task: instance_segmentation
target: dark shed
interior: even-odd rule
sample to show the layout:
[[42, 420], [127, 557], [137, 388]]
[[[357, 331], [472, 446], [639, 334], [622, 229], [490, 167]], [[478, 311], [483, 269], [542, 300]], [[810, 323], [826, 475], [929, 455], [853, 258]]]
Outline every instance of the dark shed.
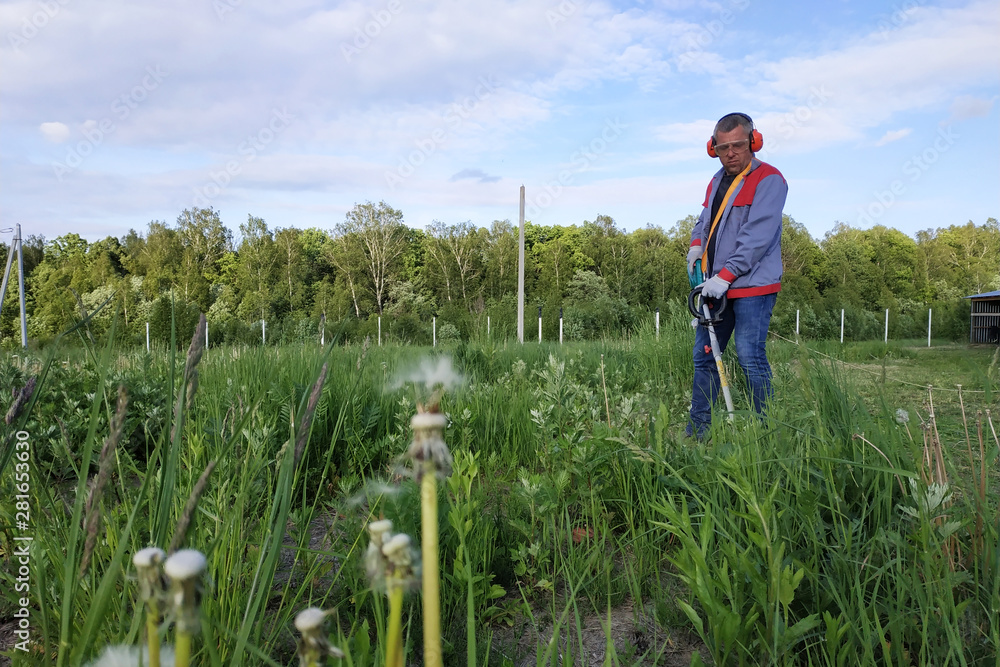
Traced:
[[1000, 343], [1000, 290], [964, 297], [971, 300], [971, 318], [970, 343]]

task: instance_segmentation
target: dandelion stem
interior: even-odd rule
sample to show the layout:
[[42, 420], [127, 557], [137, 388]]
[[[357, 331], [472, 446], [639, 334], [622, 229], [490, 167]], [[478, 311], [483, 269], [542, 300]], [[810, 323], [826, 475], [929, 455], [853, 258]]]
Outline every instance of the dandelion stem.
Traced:
[[175, 667], [189, 667], [190, 663], [191, 643], [191, 633], [178, 629], [175, 640]]
[[403, 667], [403, 657], [401, 624], [403, 593], [402, 587], [396, 586], [389, 592], [389, 612], [388, 639], [386, 649], [386, 667]]
[[436, 470], [432, 460], [423, 461], [424, 470], [421, 485], [423, 586], [424, 659], [428, 667], [442, 667], [440, 608], [440, 586], [438, 564], [438, 516]]
[[174, 615], [176, 619], [175, 656], [174, 667], [189, 667], [192, 641], [192, 636], [200, 627], [198, 604], [198, 593], [199, 579], [206, 566], [205, 555], [193, 550], [181, 550], [172, 555], [165, 563], [164, 571], [171, 580], [170, 598], [174, 606]]
[[160, 667], [160, 647], [158, 630], [159, 622], [159, 618], [157, 610], [150, 604], [146, 616], [146, 627], [149, 658], [149, 667]]
[[146, 630], [149, 655], [149, 667], [160, 667], [160, 647], [158, 630], [163, 592], [162, 564], [165, 553], [155, 546], [138, 551], [133, 558], [133, 562], [136, 566], [141, 598], [146, 610]]

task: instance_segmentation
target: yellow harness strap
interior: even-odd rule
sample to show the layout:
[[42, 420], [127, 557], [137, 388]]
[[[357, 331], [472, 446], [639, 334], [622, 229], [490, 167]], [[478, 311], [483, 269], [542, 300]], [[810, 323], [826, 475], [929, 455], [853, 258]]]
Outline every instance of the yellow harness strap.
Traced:
[[727, 206], [729, 200], [735, 189], [749, 172], [752, 165], [752, 160], [736, 177], [728, 189], [725, 195], [722, 203], [712, 223], [708, 237], [707, 237], [701, 260], [701, 264], [702, 272], [706, 280], [709, 276], [707, 274], [707, 255], [710, 242], [716, 228]]

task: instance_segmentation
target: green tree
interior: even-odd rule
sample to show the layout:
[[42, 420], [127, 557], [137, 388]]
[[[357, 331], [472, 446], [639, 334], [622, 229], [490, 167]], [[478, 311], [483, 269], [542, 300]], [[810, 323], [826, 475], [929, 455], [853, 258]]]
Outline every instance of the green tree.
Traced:
[[177, 219], [177, 231], [182, 248], [182, 258], [180, 270], [177, 280], [186, 300], [195, 302], [206, 312], [210, 305], [210, 285], [218, 279], [219, 262], [232, 245], [232, 234], [221, 222], [218, 212], [211, 208], [204, 208], [184, 209]]
[[604, 277], [612, 291], [620, 298], [630, 295], [632, 287], [629, 274], [629, 267], [631, 250], [628, 236], [616, 226], [614, 219], [606, 215], [598, 215], [593, 222], [584, 220], [583, 231], [588, 254], [592, 261], [591, 268], [599, 275]]
[[240, 226], [241, 242], [237, 251], [236, 278], [240, 302], [236, 313], [245, 320], [255, 319], [266, 320], [271, 309], [272, 293], [275, 284], [279, 258], [272, 236], [265, 221], [261, 218], [248, 215], [248, 221]]
[[[383, 200], [376, 205], [371, 202], [359, 204], [346, 214], [345, 221], [336, 227], [335, 236], [343, 245], [345, 262], [361, 257], [363, 264], [364, 287], [370, 291], [377, 312], [381, 314], [385, 304], [389, 287], [397, 277], [396, 272], [407, 246], [407, 229], [403, 222], [403, 213], [387, 205]], [[358, 313], [357, 300], [355, 295], [355, 306]]]
[[484, 253], [484, 264], [485, 278], [484, 282], [485, 294], [494, 300], [499, 300], [506, 294], [517, 291], [518, 230], [507, 220], [494, 220], [486, 234], [486, 243]]
[[302, 240], [305, 233], [295, 228], [279, 228], [274, 235], [275, 250], [279, 259], [282, 287], [280, 291], [282, 301], [286, 302], [288, 311], [302, 315], [306, 311], [309, 288], [312, 282], [310, 274], [314, 266], [306, 252]]

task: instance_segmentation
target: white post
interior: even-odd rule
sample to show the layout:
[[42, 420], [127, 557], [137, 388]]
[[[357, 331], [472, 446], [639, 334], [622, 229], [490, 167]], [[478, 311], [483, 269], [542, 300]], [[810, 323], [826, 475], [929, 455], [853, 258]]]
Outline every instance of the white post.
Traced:
[[[23, 257], [23, 241], [19, 222], [16, 226], [18, 257], [18, 277], [19, 299], [22, 348], [27, 349], [26, 311], [25, 300], [24, 274]], [[13, 243], [10, 250], [13, 253]]]
[[525, 266], [525, 233], [524, 229], [525, 221], [524, 217], [525, 207], [525, 189], [523, 185], [520, 188], [519, 223], [518, 268], [517, 325], [517, 336], [520, 343], [524, 343], [524, 306], [525, 288], [524, 284]]
[[321, 334], [321, 346], [325, 346], [325, 324], [326, 316], [324, 311], [321, 316], [320, 324]]
[[381, 316], [378, 316], [378, 346], [381, 346]]
[[796, 337], [796, 341], [798, 341], [798, 339], [800, 331], [800, 313], [799, 309], [797, 309], [796, 314], [796, 327], [795, 331]]
[[487, 338], [490, 338], [490, 324], [491, 324], [490, 320], [490, 316], [488, 314], [487, 319]]
[[657, 341], [659, 339], [660, 331], [660, 311], [658, 306], [655, 312], [655, 329]]
[[436, 316], [432, 318], [432, 347], [436, 347]]
[[931, 329], [932, 313], [932, 309], [929, 308], [928, 313], [928, 322], [927, 343], [928, 347], [931, 347]]
[[841, 314], [840, 338], [840, 342], [843, 343], [844, 335], [844, 309], [842, 309]]
[[146, 322], [146, 341], [147, 353], [150, 352], [150, 343], [149, 326], [149, 322]]
[[16, 224], [15, 230], [7, 229], [3, 231], [14, 231], [14, 233], [7, 257], [7, 261], [0, 287], [0, 311], [2, 308], [12, 267], [12, 263], [15, 253], [18, 257], [18, 278], [22, 347], [26, 349], [27, 343], [24, 281], [23, 258], [23, 244], [21, 240], [21, 233], [20, 224]]
[[562, 344], [563, 342], [563, 310], [560, 306], [559, 327], [559, 343]]
[[884, 343], [887, 343], [888, 335], [889, 313], [889, 309], [885, 309], [885, 326]]
[[541, 343], [542, 341], [542, 308], [540, 305], [538, 308], [538, 342]]
[[262, 344], [266, 344], [266, 322], [263, 318], [262, 321]]

